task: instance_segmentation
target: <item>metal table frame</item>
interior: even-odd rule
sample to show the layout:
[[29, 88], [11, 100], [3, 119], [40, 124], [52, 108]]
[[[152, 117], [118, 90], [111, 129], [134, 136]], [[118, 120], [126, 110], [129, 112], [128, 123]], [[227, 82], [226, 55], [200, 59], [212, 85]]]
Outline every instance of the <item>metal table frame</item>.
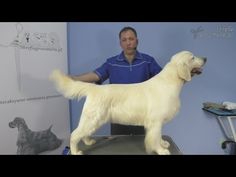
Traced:
[[[236, 110], [229, 111], [221, 109], [211, 108], [202, 108], [203, 110], [208, 112], [216, 116], [217, 119], [220, 125], [223, 130], [223, 132], [228, 140], [232, 140], [232, 141], [236, 142], [236, 137], [235, 128], [233, 124], [233, 120], [232, 119], [236, 118]], [[229, 128], [227, 130], [226, 125], [223, 120], [225, 117], [228, 123]]]

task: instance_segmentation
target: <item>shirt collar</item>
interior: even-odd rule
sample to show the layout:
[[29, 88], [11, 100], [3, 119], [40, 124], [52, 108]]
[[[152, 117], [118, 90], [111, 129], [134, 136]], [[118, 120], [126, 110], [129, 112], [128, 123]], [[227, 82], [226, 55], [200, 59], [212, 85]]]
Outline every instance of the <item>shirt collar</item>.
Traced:
[[[119, 61], [125, 61], [126, 59], [123, 51], [118, 55], [116, 60]], [[141, 53], [136, 50], [135, 58], [133, 59], [143, 59], [142, 55], [141, 54]]]

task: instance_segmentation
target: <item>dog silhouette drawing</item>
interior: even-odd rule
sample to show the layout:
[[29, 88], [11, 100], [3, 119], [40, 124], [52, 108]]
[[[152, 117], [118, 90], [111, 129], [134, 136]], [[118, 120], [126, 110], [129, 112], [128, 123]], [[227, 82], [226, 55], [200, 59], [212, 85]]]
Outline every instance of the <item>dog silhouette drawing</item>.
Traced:
[[20, 117], [16, 117], [13, 121], [9, 122], [9, 127], [12, 128], [18, 128], [18, 135], [16, 145], [17, 143], [17, 154], [21, 155], [25, 155], [30, 154], [35, 155], [45, 151], [53, 150], [57, 148], [62, 144], [62, 140], [57, 138], [57, 136], [51, 131], [52, 125], [47, 129], [42, 131], [33, 131], [29, 129], [24, 119]]

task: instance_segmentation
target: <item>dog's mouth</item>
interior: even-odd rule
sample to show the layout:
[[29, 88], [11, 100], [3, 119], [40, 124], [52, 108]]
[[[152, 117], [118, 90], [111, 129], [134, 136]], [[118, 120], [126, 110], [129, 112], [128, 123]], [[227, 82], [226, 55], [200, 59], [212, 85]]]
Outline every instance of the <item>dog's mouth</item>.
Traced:
[[193, 68], [191, 72], [191, 75], [197, 74], [198, 75], [202, 73], [202, 68]]
[[15, 128], [15, 126], [11, 121], [9, 124], [10, 129], [11, 128]]

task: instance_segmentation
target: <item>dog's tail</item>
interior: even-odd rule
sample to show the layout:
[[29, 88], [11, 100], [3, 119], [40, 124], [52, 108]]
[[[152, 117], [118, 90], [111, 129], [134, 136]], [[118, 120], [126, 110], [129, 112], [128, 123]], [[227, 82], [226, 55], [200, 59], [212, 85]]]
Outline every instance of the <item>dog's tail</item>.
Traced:
[[50, 76], [50, 80], [54, 81], [55, 84], [58, 91], [64, 95], [65, 97], [70, 99], [79, 98], [86, 96], [87, 96], [88, 93], [95, 84], [78, 81], [75, 81], [68, 76], [64, 74], [60, 71], [58, 70], [54, 70]]

